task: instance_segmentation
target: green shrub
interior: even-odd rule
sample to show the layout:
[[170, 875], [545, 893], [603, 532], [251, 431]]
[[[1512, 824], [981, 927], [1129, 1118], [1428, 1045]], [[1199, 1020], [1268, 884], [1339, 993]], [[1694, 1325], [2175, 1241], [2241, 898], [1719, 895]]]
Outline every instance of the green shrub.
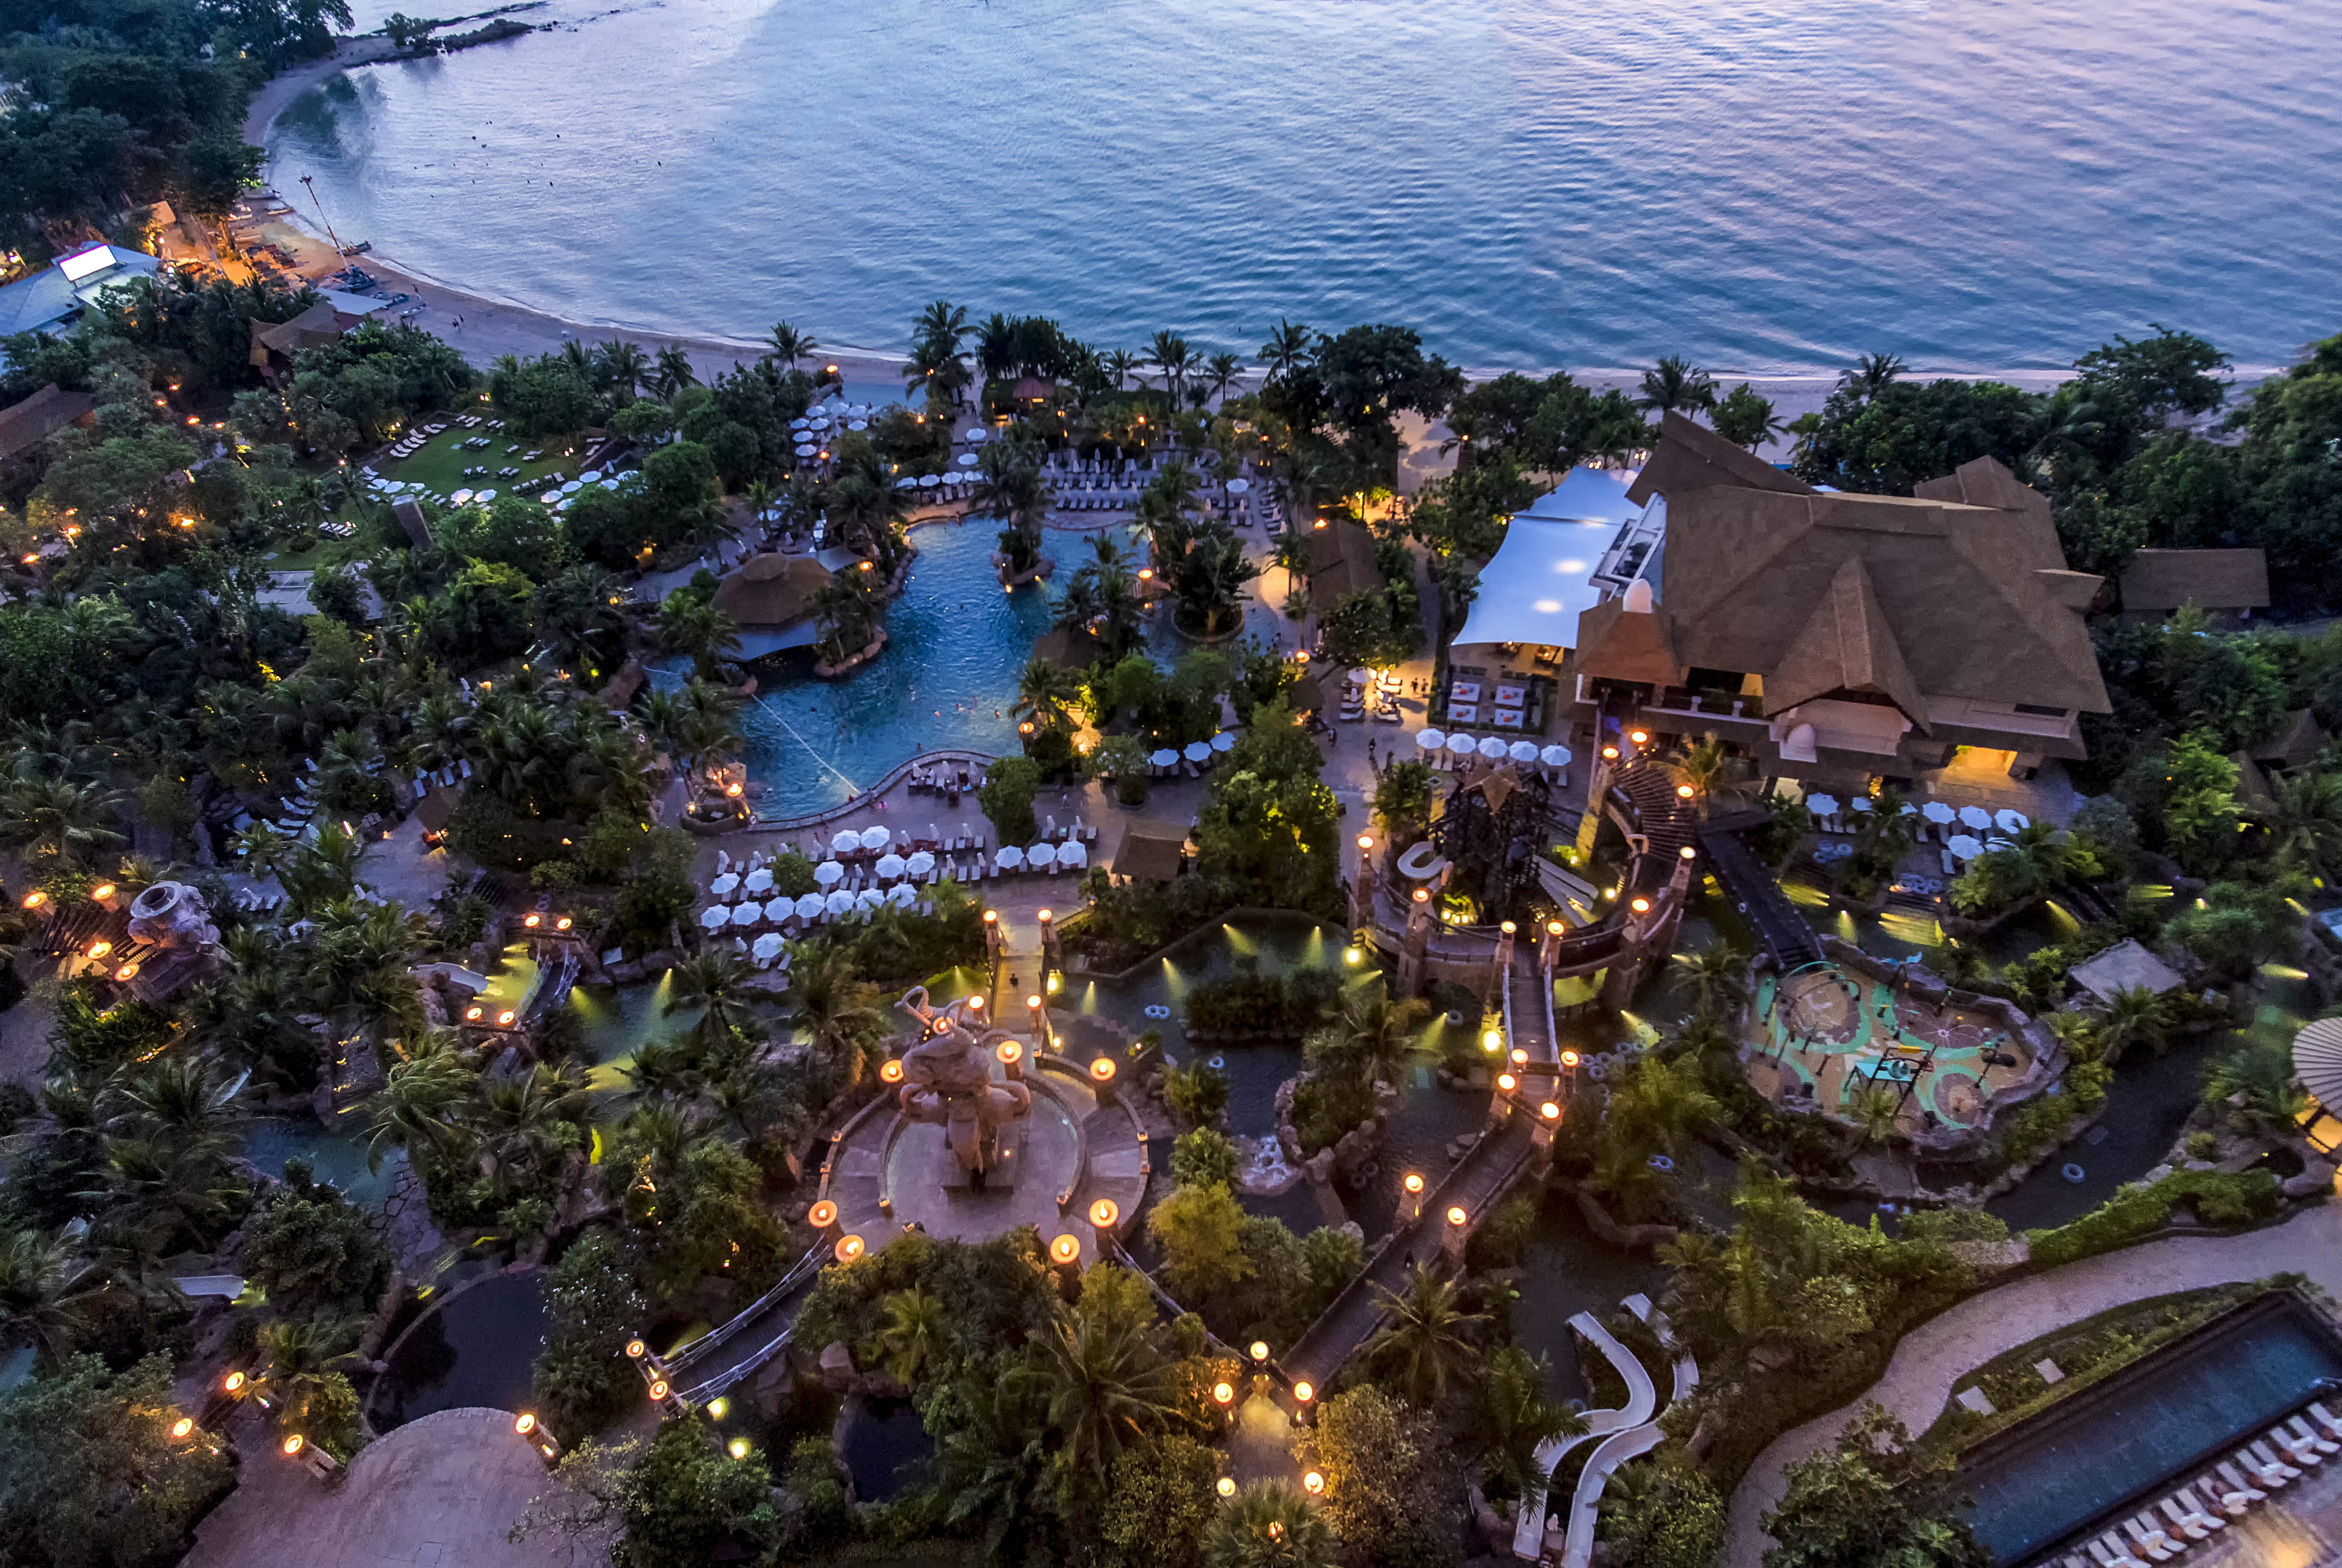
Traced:
[[1174, 1144], [1172, 1168], [1175, 1182], [1182, 1185], [1216, 1183], [1233, 1188], [1236, 1182], [1237, 1160], [1235, 1148], [1224, 1135], [1210, 1127], [1198, 1127], [1179, 1136]]
[[534, 1381], [540, 1413], [560, 1440], [572, 1444], [641, 1404], [640, 1380], [623, 1349], [632, 1334], [642, 1329], [649, 1310], [648, 1297], [639, 1283], [640, 1262], [623, 1241], [606, 1230], [596, 1228], [572, 1245], [549, 1273], [546, 1291], [550, 1319], [546, 1348], [535, 1365]]
[[1229, 1086], [1226, 1074], [1204, 1062], [1192, 1062], [1167, 1071], [1165, 1084], [1166, 1098], [1176, 1115], [1194, 1126], [1214, 1122], [1227, 1104]]
[[1338, 999], [1341, 981], [1329, 970], [1310, 967], [1286, 975], [1243, 974], [1196, 986], [1189, 994], [1186, 1006], [1186, 1024], [1191, 1033], [1215, 1036], [1249, 1038], [1298, 1038], [1327, 1019]]
[[2159, 1231], [2180, 1203], [2191, 1203], [2199, 1220], [2207, 1225], [2237, 1227], [2272, 1217], [2280, 1204], [2277, 1177], [2265, 1169], [2244, 1172], [2193, 1171], [2176, 1173], [2150, 1185], [2127, 1185], [2097, 1210], [2062, 1227], [2028, 1232], [2032, 1261], [2041, 1267], [2053, 1267], [2111, 1250]]

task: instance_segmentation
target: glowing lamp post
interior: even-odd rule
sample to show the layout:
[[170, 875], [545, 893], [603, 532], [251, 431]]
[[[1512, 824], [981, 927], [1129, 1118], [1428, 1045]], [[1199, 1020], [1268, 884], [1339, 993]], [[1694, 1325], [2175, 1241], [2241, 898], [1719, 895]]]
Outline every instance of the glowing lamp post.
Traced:
[[1070, 1232], [1056, 1237], [1050, 1244], [1049, 1253], [1052, 1262], [1062, 1267], [1072, 1267], [1079, 1263], [1081, 1252], [1080, 1239]]
[[836, 1223], [839, 1212], [838, 1206], [833, 1200], [822, 1199], [811, 1205], [807, 1216], [808, 1223], [817, 1230], [826, 1230]]
[[1403, 1197], [1401, 1217], [1401, 1223], [1412, 1223], [1421, 1213], [1426, 1195], [1426, 1181], [1421, 1173], [1409, 1171], [1402, 1178]]
[[175, 1440], [183, 1441], [192, 1435], [195, 1424], [192, 1417], [181, 1416], [174, 1422], [170, 1429], [170, 1434]]
[[1321, 1495], [1324, 1492], [1326, 1484], [1325, 1476], [1317, 1470], [1311, 1470], [1303, 1476], [1303, 1483], [1306, 1491], [1312, 1496]]
[[862, 1257], [866, 1250], [866, 1244], [861, 1236], [849, 1233], [839, 1238], [833, 1250], [836, 1262], [841, 1264], [852, 1264]]
[[1270, 1348], [1266, 1341], [1255, 1340], [1248, 1348], [1249, 1353], [1256, 1362], [1265, 1363], [1269, 1359]]
[[1546, 1101], [1538, 1106], [1536, 1122], [1533, 1130], [1533, 1146], [1542, 1157], [1549, 1159], [1556, 1133], [1562, 1121], [1563, 1114], [1561, 1105], [1556, 1101]]
[[1443, 1248], [1460, 1269], [1471, 1228], [1469, 1212], [1463, 1204], [1453, 1204], [1446, 1209], [1445, 1216], [1446, 1222], [1441, 1237]]
[[1225, 1409], [1232, 1403], [1235, 1396], [1235, 1386], [1226, 1379], [1215, 1383], [1212, 1391], [1212, 1396], [1216, 1403]]
[[1086, 1212], [1086, 1216], [1093, 1227], [1102, 1237], [1113, 1233], [1120, 1217], [1119, 1206], [1110, 1198], [1099, 1198], [1091, 1204]]
[[1234, 1496], [1237, 1489], [1236, 1482], [1230, 1477], [1223, 1476], [1218, 1479], [1216, 1485], [1218, 1495], [1224, 1498], [1230, 1498]]
[[1049, 1026], [1043, 995], [1037, 993], [1028, 994], [1026, 1000], [1028, 1015], [1028, 1024], [1036, 1050], [1044, 1049], [1049, 1043]]
[[1117, 1074], [1116, 1065], [1111, 1058], [1102, 1055], [1094, 1059], [1088, 1069], [1088, 1076], [1092, 1090], [1100, 1104], [1114, 1103], [1117, 1097], [1116, 1083]]
[[880, 1071], [881, 1081], [889, 1085], [899, 1085], [905, 1079], [905, 1070], [900, 1059], [889, 1059], [882, 1064]]

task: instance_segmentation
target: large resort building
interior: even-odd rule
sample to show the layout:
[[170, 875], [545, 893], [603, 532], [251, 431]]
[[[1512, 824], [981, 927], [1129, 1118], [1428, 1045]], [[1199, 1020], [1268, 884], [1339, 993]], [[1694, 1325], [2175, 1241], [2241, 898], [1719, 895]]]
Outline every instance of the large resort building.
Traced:
[[1670, 414], [1650, 462], [1622, 496], [1636, 510], [1585, 577], [1592, 602], [1579, 612], [1563, 683], [1580, 723], [1692, 736], [1712, 734], [1755, 757], [1762, 773], [1861, 791], [1874, 776], [1906, 781], [1947, 764], [1960, 747], [2005, 754], [2007, 772], [2027, 777], [2046, 759], [2083, 757], [2080, 714], [2110, 711], [2084, 618], [2103, 581], [2067, 567], [2045, 498], [1991, 459], [1978, 459], [1904, 497], [1836, 493], [1808, 486], [1688, 420]]

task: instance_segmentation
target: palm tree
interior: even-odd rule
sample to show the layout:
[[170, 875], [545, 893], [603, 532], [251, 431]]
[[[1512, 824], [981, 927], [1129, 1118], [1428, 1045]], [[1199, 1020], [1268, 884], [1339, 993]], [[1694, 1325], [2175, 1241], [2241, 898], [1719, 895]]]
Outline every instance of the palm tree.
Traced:
[[1047, 1502], [1057, 1463], [1052, 1453], [1039, 1381], [1022, 1364], [996, 1379], [965, 1378], [952, 1390], [957, 1420], [945, 1426], [937, 1452], [938, 1492], [949, 1500], [945, 1523], [955, 1527], [980, 1519], [986, 1521], [980, 1548], [982, 1561], [997, 1568], [1028, 1561], [1027, 1538], [1048, 1513]]
[[2307, 769], [2282, 779], [2269, 802], [2246, 807], [2245, 815], [2269, 834], [2275, 858], [2282, 865], [2317, 878], [2332, 878], [2342, 866], [2342, 774]]
[[1747, 959], [1720, 937], [1696, 952], [1678, 953], [1673, 958], [1692, 997], [1696, 1014], [1706, 1020], [1721, 1021], [1746, 1002]]
[[1642, 394], [1636, 404], [1646, 411], [1660, 414], [1671, 412], [1696, 413], [1714, 406], [1717, 396], [1712, 377], [1680, 356], [1663, 356], [1653, 370], [1644, 373], [1641, 380]]
[[1880, 355], [1865, 354], [1859, 356], [1857, 368], [1841, 374], [1838, 386], [1865, 400], [1874, 398], [1883, 392], [1907, 369], [1907, 363], [1898, 355], [1890, 353]]
[[1429, 1409], [1443, 1399], [1452, 1379], [1459, 1379], [1478, 1353], [1463, 1332], [1488, 1321], [1486, 1313], [1465, 1312], [1458, 1303], [1458, 1286], [1419, 1263], [1408, 1276], [1403, 1292], [1396, 1293], [1376, 1283], [1376, 1299], [1386, 1320], [1366, 1349], [1369, 1360], [1393, 1376], [1410, 1400]]
[[614, 393], [622, 406], [632, 402], [651, 370], [649, 359], [638, 344], [613, 339], [599, 345], [596, 353], [596, 380]]
[[1232, 532], [1214, 531], [1195, 541], [1173, 570], [1173, 588], [1182, 614], [1208, 638], [1225, 631], [1232, 615], [1240, 621], [1246, 584], [1260, 575], [1260, 567], [1247, 557], [1241, 541]]
[[1016, 323], [996, 311], [975, 329], [976, 359], [979, 370], [987, 381], [1004, 377], [1016, 366], [1017, 342]]
[[741, 644], [736, 624], [709, 600], [679, 594], [662, 602], [657, 618], [661, 642], [669, 649], [693, 658], [696, 674], [703, 680], [714, 679], [718, 664], [738, 654]]
[[2267, 1137], [2297, 1134], [2301, 1115], [2311, 1104], [2310, 1097], [2296, 1079], [2290, 1049], [2283, 1044], [2263, 1044], [2251, 1045], [2216, 1060], [2207, 1069], [2203, 1100], [2207, 1106], [2227, 1109], [2249, 1130]]
[[258, 1333], [263, 1368], [252, 1385], [255, 1392], [266, 1392], [280, 1408], [279, 1424], [290, 1432], [305, 1428], [313, 1401], [355, 1359], [358, 1325], [337, 1320], [288, 1319], [265, 1324]]
[[295, 842], [292, 835], [265, 820], [255, 822], [238, 835], [235, 843], [234, 853], [247, 874], [257, 879], [273, 875], [292, 851]]
[[1046, 1393], [1047, 1421], [1057, 1435], [1060, 1463], [1098, 1484], [1126, 1447], [1161, 1430], [1174, 1417], [1177, 1390], [1176, 1374], [1136, 1323], [1126, 1322], [1108, 1326], [1078, 1317], [1046, 1341], [1036, 1369]]
[[769, 332], [766, 340], [771, 346], [771, 356], [792, 371], [801, 360], [813, 356], [818, 351], [819, 345], [813, 336], [783, 321], [776, 324]]
[[1714, 799], [1740, 794], [1745, 783], [1735, 776], [1734, 760], [1717, 737], [1709, 734], [1686, 750], [1676, 767], [1683, 781], [1693, 785], [1697, 811], [1705, 818]]
[[1183, 402], [1182, 393], [1186, 376], [1194, 361], [1193, 352], [1185, 338], [1169, 330], [1156, 332], [1150, 345], [1149, 355], [1152, 362], [1165, 373], [1166, 387], [1174, 412], [1177, 412]]
[[1654, 1153], [1678, 1155], [1685, 1140], [1696, 1129], [1720, 1117], [1721, 1107], [1701, 1084], [1699, 1064], [1689, 1057], [1672, 1064], [1646, 1054], [1615, 1087], [1603, 1130], [1606, 1140], [1641, 1158]]
[[1241, 373], [1242, 362], [1240, 356], [1232, 353], [1219, 352], [1212, 355], [1204, 365], [1205, 376], [1214, 395], [1225, 405], [1228, 387], [1235, 383]]
[[1784, 434], [1788, 426], [1778, 415], [1774, 404], [1754, 391], [1745, 381], [1714, 404], [1710, 411], [1711, 424], [1721, 437], [1752, 451]]
[[923, 1289], [915, 1287], [890, 1293], [879, 1302], [883, 1320], [878, 1337], [888, 1373], [907, 1388], [915, 1385], [921, 1372], [940, 1366], [946, 1356], [951, 1319], [941, 1299]]
[[1138, 357], [1123, 349], [1117, 348], [1106, 353], [1101, 361], [1102, 368], [1110, 379], [1114, 390], [1119, 392], [1142, 363]]
[[926, 307], [916, 320], [913, 336], [916, 343], [939, 345], [946, 353], [956, 355], [961, 343], [971, 330], [965, 308], [954, 306], [944, 301], [936, 301]]
[[1403, 1069], [1421, 1045], [1421, 1030], [1431, 1015], [1430, 1004], [1418, 999], [1391, 1000], [1385, 985], [1377, 983], [1346, 993], [1333, 1023], [1312, 1034], [1305, 1049], [1310, 1060], [1361, 1082], [1399, 1083]]
[[1256, 355], [1256, 360], [1266, 367], [1268, 380], [1286, 381], [1311, 361], [1316, 352], [1316, 339], [1308, 326], [1281, 318]]
[[693, 1032], [693, 1038], [706, 1046], [727, 1045], [737, 1034], [752, 995], [751, 984], [755, 972], [734, 953], [717, 950], [697, 954], [676, 968], [672, 995], [666, 1005], [668, 1012], [695, 1004], [706, 1010]]
[[383, 1156], [392, 1149], [447, 1154], [465, 1146], [471, 1139], [455, 1118], [456, 1110], [471, 1097], [478, 1075], [463, 1062], [450, 1035], [433, 1034], [416, 1041], [410, 1056], [389, 1066], [383, 1087], [366, 1104], [369, 1169], [378, 1168]]
[[2050, 1013], [2044, 1021], [2073, 1061], [2082, 1063], [2096, 1062], [2104, 1054], [2105, 1044], [2097, 1020], [2085, 1013], [2060, 1008]]
[[2100, 1030], [2106, 1054], [2113, 1058], [2133, 1043], [2144, 1043], [2159, 1050], [2164, 1042], [2167, 1014], [2160, 997], [2150, 989], [2142, 985], [2119, 988], [2107, 1000], [2107, 1015]]
[[1020, 719], [1029, 718], [1039, 727], [1052, 729], [1069, 724], [1086, 692], [1085, 683], [1075, 672], [1039, 654], [1030, 657], [1019, 674], [1017, 697], [1014, 712]]
[[1499, 1347], [1488, 1356], [1480, 1372], [1478, 1439], [1491, 1476], [1500, 1480], [1518, 1497], [1546, 1479], [1536, 1461], [1537, 1449], [1549, 1441], [1585, 1434], [1586, 1421], [1569, 1407], [1548, 1399], [1545, 1393], [1550, 1372], [1544, 1358], [1510, 1344]]
[[29, 1344], [43, 1363], [57, 1366], [71, 1356], [93, 1302], [105, 1289], [103, 1276], [64, 1241], [50, 1241], [28, 1227], [11, 1231], [0, 1244], [0, 1343]]
[[799, 949], [788, 994], [794, 1004], [794, 1019], [817, 1059], [830, 1071], [841, 1073], [848, 1088], [857, 1082], [865, 1053], [883, 1035], [886, 1020], [878, 1006], [877, 988], [859, 979], [852, 954], [828, 944]]
[[832, 663], [838, 663], [868, 644], [878, 618], [877, 607], [870, 593], [861, 584], [862, 573], [842, 573], [823, 584], [808, 598], [808, 606], [819, 620], [821, 645], [828, 650]]
[[0, 844], [20, 848], [30, 861], [45, 863], [61, 871], [78, 870], [93, 855], [125, 840], [113, 825], [124, 794], [95, 784], [76, 784], [64, 779], [36, 779], [14, 784], [0, 792]]
[[518, 1183], [505, 1180], [509, 1173], [541, 1173], [550, 1169], [579, 1140], [578, 1124], [591, 1094], [585, 1080], [568, 1069], [538, 1066], [525, 1076], [509, 1080], [481, 1079], [465, 1120], [481, 1141], [483, 1172], [506, 1189]]
[[1852, 1124], [1856, 1148], [1884, 1142], [1895, 1132], [1905, 1101], [1900, 1091], [1885, 1084], [1871, 1082], [1852, 1090], [1844, 1096], [1844, 1112]]
[[1276, 1483], [1262, 1483], [1246, 1488], [1222, 1506], [1205, 1533], [1203, 1546], [1208, 1568], [1333, 1568], [1340, 1560], [1338, 1543], [1316, 1509], [1303, 1498]]
[[657, 352], [650, 382], [653, 388], [663, 401], [672, 402], [676, 395], [686, 388], [700, 385], [687, 353], [678, 345], [668, 345]]

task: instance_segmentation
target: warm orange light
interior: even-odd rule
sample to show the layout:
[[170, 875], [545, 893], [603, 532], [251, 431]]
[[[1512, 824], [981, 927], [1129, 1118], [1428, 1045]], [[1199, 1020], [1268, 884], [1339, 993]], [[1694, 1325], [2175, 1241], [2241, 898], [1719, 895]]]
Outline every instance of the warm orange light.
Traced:
[[285, 1438], [281, 1446], [283, 1453], [288, 1457], [297, 1455], [304, 1448], [305, 1441], [301, 1433], [293, 1433]]
[[1467, 1211], [1461, 1205], [1453, 1205], [1446, 1212], [1446, 1219], [1450, 1224], [1460, 1227], [1466, 1223], [1468, 1217]]
[[1050, 908], [1044, 908], [1036, 911], [1036, 921], [1045, 925], [1051, 924], [1054, 918], [1053, 912]]
[[1237, 1490], [1236, 1482], [1232, 1478], [1222, 1476], [1216, 1483], [1218, 1494], [1225, 1498], [1233, 1497]]
[[[1267, 1533], [1272, 1540], [1280, 1539], [1283, 1533], [1283, 1527], [1281, 1522], [1271, 1520], [1267, 1526]], [[1317, 526], [1324, 527], [1322, 523]]]
[[1088, 1217], [1094, 1227], [1101, 1231], [1111, 1230], [1119, 1219], [1119, 1209], [1113, 1200], [1100, 1197], [1088, 1209]]
[[1402, 1180], [1404, 1188], [1409, 1194], [1420, 1194], [1425, 1189], [1425, 1179], [1420, 1173], [1408, 1172]]
[[834, 1247], [834, 1255], [838, 1263], [849, 1264], [858, 1260], [866, 1250], [866, 1244], [859, 1235], [850, 1233], [841, 1237]]
[[173, 1438], [183, 1440], [191, 1434], [195, 1423], [191, 1417], [181, 1416], [171, 1425], [170, 1433]]
[[1023, 1049], [1019, 1043], [1013, 1041], [1004, 1041], [996, 1049], [996, 1057], [1005, 1065], [1012, 1065], [1021, 1060]]
[[1031, 994], [1026, 998], [1028, 1010], [1039, 1010], [1043, 1004], [1043, 997], [1037, 994]]
[[1429, 895], [1427, 890], [1418, 887], [1412, 893], [1413, 901], [1418, 904], [1427, 903]]
[[1564, 923], [1558, 920], [1551, 920], [1546, 924], [1546, 930], [1550, 934], [1557, 936], [1563, 934], [1566, 929]]
[[670, 1386], [665, 1379], [659, 1379], [652, 1382], [648, 1386], [647, 1392], [649, 1399], [654, 1403], [662, 1403], [670, 1395]]
[[1270, 1348], [1266, 1342], [1256, 1339], [1248, 1348], [1253, 1360], [1265, 1362], [1269, 1357]]
[[466, 1009], [465, 1016], [467, 1022], [477, 1022], [484, 1014], [484, 1009], [476, 1004]]
[[1676, 792], [1678, 797], [1688, 800], [1695, 794], [1694, 787], [1688, 784], [1678, 784]]
[[1360, 834], [1356, 841], [1357, 846], [1362, 852], [1368, 851], [1373, 847], [1374, 842], [1371, 835]]
[[1647, 732], [1640, 729], [1630, 732], [1629, 739], [1635, 744], [1639, 745], [1646, 743], [1649, 737]]
[[516, 1019], [516, 1013], [513, 1010], [506, 1009], [499, 1013], [496, 1020], [499, 1026], [511, 1026]]
[[1054, 1239], [1050, 1246], [1050, 1254], [1054, 1262], [1061, 1265], [1068, 1265], [1077, 1261], [1080, 1253], [1080, 1243], [1077, 1237], [1070, 1233], [1065, 1233]]
[[1560, 1119], [1562, 1113], [1560, 1105], [1556, 1103], [1548, 1101], [1541, 1104], [1538, 1114], [1545, 1120], [1550, 1122], [1556, 1122]]
[[807, 1216], [808, 1223], [817, 1229], [826, 1229], [835, 1223], [838, 1216], [838, 1206], [833, 1200], [822, 1199], [814, 1203], [809, 1210]]
[[115, 979], [119, 983], [126, 983], [135, 977], [140, 971], [141, 965], [134, 960], [124, 964], [115, 971]]
[[984, 924], [989, 925], [996, 924], [998, 920], [998, 914], [996, 911], [988, 909], [984, 912], [982, 916]]
[[736, 782], [726, 784], [726, 793], [727, 797], [739, 797], [743, 793], [744, 786]]
[[980, 995], [972, 995], [966, 999], [966, 1005], [970, 1011], [979, 1013], [984, 1012], [986, 1005], [985, 998]]
[[1306, 1381], [1299, 1381], [1293, 1384], [1293, 1393], [1296, 1402], [1304, 1403], [1309, 1403], [1314, 1397], [1314, 1385]]
[[86, 952], [88, 957], [93, 960], [105, 958], [112, 950], [112, 944], [104, 938], [92, 942]]
[[1564, 1066], [1574, 1067], [1578, 1064], [1579, 1059], [1578, 1053], [1574, 1050], [1566, 1050], [1561, 1053], [1561, 1060]]
[[1515, 1048], [1510, 1054], [1510, 1059], [1516, 1066], [1526, 1065], [1528, 1060], [1528, 1054], [1525, 1048]]
[[1602, 751], [1602, 754], [1605, 759], [1613, 760], [1616, 759], [1619, 754], [1617, 748], [1614, 745], [1606, 745]]
[[1235, 1391], [1232, 1384], [1226, 1381], [1221, 1381], [1215, 1383], [1212, 1392], [1215, 1401], [1224, 1406], [1232, 1402]]
[[1306, 1473], [1303, 1479], [1304, 1487], [1311, 1495], [1317, 1495], [1324, 1492], [1326, 1485], [1326, 1480], [1322, 1473], [1313, 1470]]
[[21, 906], [25, 909], [33, 910], [41, 907], [46, 901], [46, 894], [37, 889], [25, 894]]
[[102, 883], [93, 887], [88, 895], [91, 900], [101, 902], [113, 896], [117, 890], [113, 883]]
[[555, 927], [557, 931], [566, 932], [572, 929], [574, 925], [574, 918], [564, 915], [555, 921]]
[[1630, 907], [1637, 914], [1647, 913], [1651, 906], [1650, 902], [1647, 898], [1638, 896], [1631, 901]]
[[232, 1394], [241, 1392], [247, 1383], [246, 1374], [241, 1371], [233, 1371], [224, 1379], [223, 1387], [225, 1393]]
[[881, 1064], [880, 1074], [883, 1082], [891, 1084], [901, 1084], [905, 1075], [905, 1069], [899, 1060], [891, 1059]]
[[646, 1355], [647, 1347], [643, 1340], [637, 1338], [630, 1341], [626, 1348], [626, 1353], [630, 1359], [641, 1359]]
[[1513, 1093], [1517, 1087], [1517, 1080], [1515, 1074], [1508, 1072], [1499, 1074], [1496, 1080], [1496, 1085], [1501, 1092], [1507, 1094]]
[[1095, 1083], [1102, 1084], [1111, 1082], [1116, 1074], [1116, 1064], [1108, 1057], [1101, 1056], [1095, 1059], [1089, 1066], [1089, 1074]]
[[1508, 935], [1515, 934], [1516, 931], [1516, 923], [1510, 920], [1506, 920], [1500, 923], [1500, 933]]
[[533, 1413], [523, 1412], [516, 1416], [514, 1424], [515, 1433], [524, 1436], [529, 1436], [535, 1429], [538, 1421]]
[[537, 928], [543, 920], [540, 914], [532, 912], [525, 916], [524, 920], [525, 927], [532, 930]]

